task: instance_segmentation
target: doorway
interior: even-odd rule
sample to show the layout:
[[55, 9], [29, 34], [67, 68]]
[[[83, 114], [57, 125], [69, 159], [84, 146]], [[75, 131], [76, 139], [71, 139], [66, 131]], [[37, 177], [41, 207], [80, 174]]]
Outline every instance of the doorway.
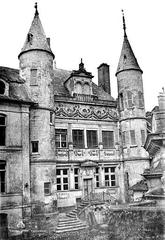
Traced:
[[84, 198], [88, 200], [90, 200], [92, 196], [93, 189], [92, 182], [92, 178], [90, 179], [84, 179]]

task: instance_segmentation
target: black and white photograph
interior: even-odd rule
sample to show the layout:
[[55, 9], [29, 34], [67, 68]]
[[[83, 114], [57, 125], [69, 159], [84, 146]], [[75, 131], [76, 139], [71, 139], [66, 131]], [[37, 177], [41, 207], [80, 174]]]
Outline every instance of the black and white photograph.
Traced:
[[0, 0], [0, 27], [1, 31], [0, 44], [0, 240], [153, 240], [165, 240], [165, 73], [165, 2], [161, 0], [115, 0]]

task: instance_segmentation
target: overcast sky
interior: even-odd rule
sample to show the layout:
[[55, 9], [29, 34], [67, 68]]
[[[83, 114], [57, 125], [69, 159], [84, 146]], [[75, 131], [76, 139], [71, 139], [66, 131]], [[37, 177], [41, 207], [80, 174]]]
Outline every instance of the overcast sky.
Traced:
[[[112, 95], [115, 99], [117, 96], [117, 87], [115, 74], [121, 50], [123, 39], [122, 18], [121, 9], [124, 9], [125, 15], [128, 38], [132, 47], [139, 64], [144, 73], [143, 74], [144, 92], [146, 108], [147, 111], [151, 110], [157, 103], [157, 97], [163, 86], [165, 86], [165, 32], [165, 0], [38, 0], [38, 8], [41, 21], [47, 36], [51, 38], [51, 48], [55, 55], [56, 63], [57, 67], [69, 70], [77, 69], [82, 56], [86, 70], [91, 72], [95, 76], [93, 81], [97, 83], [97, 68], [103, 61], [110, 65]], [[18, 68], [19, 64], [17, 57], [23, 45], [34, 15], [34, 0], [1, 0], [0, 5], [0, 23], [1, 35], [0, 42], [0, 65], [9, 67]]]

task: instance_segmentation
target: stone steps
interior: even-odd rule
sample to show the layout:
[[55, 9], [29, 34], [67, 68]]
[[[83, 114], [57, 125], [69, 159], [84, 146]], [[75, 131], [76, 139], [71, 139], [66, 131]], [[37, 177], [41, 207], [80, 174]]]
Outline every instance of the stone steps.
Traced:
[[87, 225], [80, 221], [77, 217], [73, 218], [70, 218], [66, 216], [64, 219], [64, 217], [59, 219], [59, 221], [56, 229], [56, 233], [58, 234], [66, 232], [69, 232], [82, 230], [88, 227], [87, 226]]

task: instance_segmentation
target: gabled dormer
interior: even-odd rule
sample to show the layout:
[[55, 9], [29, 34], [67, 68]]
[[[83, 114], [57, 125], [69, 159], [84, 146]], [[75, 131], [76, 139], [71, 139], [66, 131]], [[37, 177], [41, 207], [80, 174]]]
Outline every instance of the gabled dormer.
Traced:
[[81, 58], [81, 62], [79, 65], [79, 69], [77, 70], [73, 70], [70, 75], [68, 79], [64, 82], [66, 88], [67, 88], [69, 92], [72, 97], [77, 97], [85, 95], [87, 96], [91, 96], [93, 95], [92, 86], [92, 79], [93, 77], [91, 73], [86, 71], [85, 67], [84, 69], [84, 64]]

